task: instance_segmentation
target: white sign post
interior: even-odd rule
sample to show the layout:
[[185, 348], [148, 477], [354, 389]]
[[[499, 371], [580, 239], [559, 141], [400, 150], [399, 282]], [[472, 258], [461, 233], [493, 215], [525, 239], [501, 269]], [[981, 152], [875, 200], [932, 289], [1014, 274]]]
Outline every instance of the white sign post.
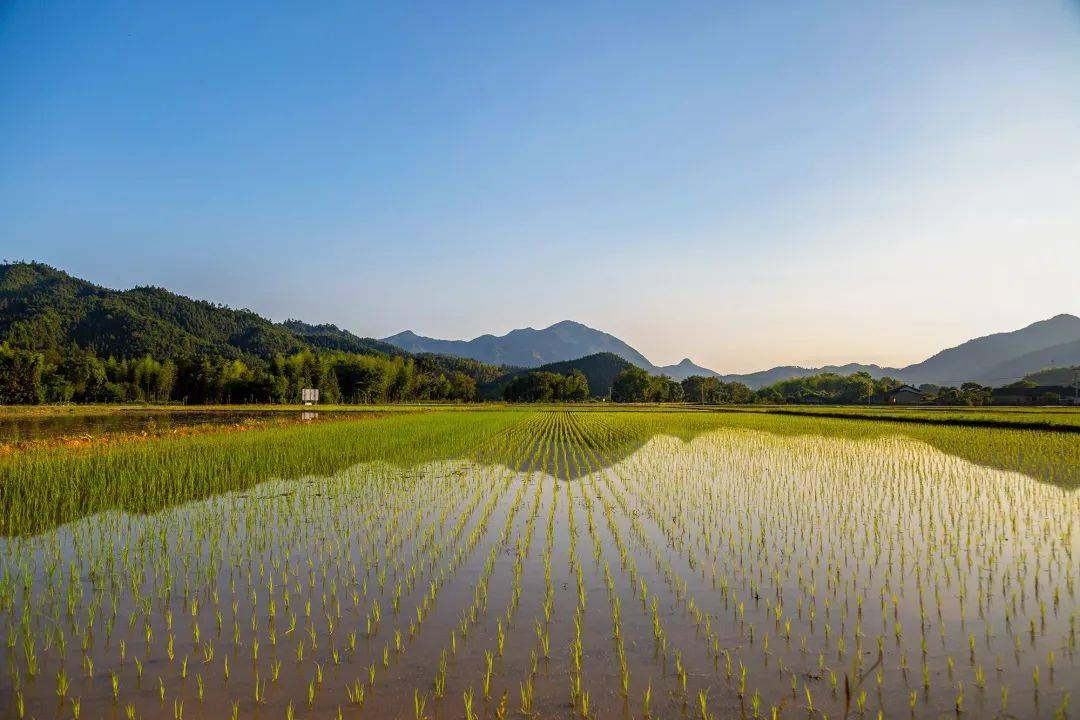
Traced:
[[302, 391], [302, 402], [306, 405], [316, 404], [319, 399], [319, 389], [304, 388]]

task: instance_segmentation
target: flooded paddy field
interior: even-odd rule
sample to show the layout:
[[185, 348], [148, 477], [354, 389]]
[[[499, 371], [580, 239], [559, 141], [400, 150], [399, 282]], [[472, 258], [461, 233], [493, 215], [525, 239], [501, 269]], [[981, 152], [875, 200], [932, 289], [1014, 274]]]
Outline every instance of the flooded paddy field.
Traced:
[[159, 434], [176, 430], [264, 422], [284, 422], [315, 419], [328, 419], [343, 416], [345, 413], [309, 410], [247, 410], [243, 409], [213, 410], [176, 410], [159, 408], [127, 408], [105, 412], [33, 413], [20, 413], [0, 414], [0, 444], [15, 444], [64, 438], [99, 437], [107, 435], [138, 433]]
[[0, 716], [47, 718], [408, 718], [1053, 717], [1067, 712], [1080, 687], [1080, 657], [1077, 653], [1080, 445], [1072, 434], [744, 414], [510, 410], [397, 415], [75, 450], [56, 448], [0, 457]]

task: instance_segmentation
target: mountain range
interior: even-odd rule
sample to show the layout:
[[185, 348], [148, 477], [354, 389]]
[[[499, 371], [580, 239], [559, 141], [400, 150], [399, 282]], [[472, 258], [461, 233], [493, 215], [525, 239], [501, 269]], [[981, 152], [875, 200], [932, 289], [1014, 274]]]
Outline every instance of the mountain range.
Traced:
[[534, 368], [602, 353], [611, 353], [654, 374], [664, 374], [679, 381], [693, 375], [713, 376], [728, 382], [742, 382], [755, 389], [783, 380], [828, 372], [846, 375], [862, 371], [876, 378], [887, 376], [914, 384], [958, 385], [969, 380], [990, 385], [1003, 385], [1048, 367], [1080, 364], [1080, 318], [1067, 314], [1061, 314], [1014, 331], [998, 333], [970, 340], [939, 352], [923, 361], [904, 367], [887, 367], [871, 364], [853, 363], [812, 368], [782, 366], [747, 374], [724, 374], [700, 366], [687, 359], [671, 366], [659, 366], [652, 363], [639, 351], [615, 336], [569, 320], [541, 329], [526, 328], [512, 331], [502, 336], [484, 335], [472, 340], [443, 340], [425, 337], [408, 330], [382, 340], [411, 353], [426, 352], [471, 358], [484, 362]]
[[412, 353], [431, 353], [472, 358], [486, 363], [530, 368], [577, 359], [600, 353], [612, 353], [632, 364], [655, 374], [664, 374], [677, 380], [696, 375], [719, 375], [713, 371], [700, 367], [687, 358], [675, 365], [661, 366], [654, 365], [641, 353], [622, 340], [610, 334], [570, 320], [565, 320], [540, 330], [529, 327], [513, 330], [502, 336], [488, 334], [469, 340], [443, 340], [420, 336], [410, 330], [382, 339], [387, 343]]
[[297, 320], [274, 322], [250, 311], [182, 296], [161, 288], [142, 287], [113, 291], [39, 263], [0, 264], [0, 341], [27, 348], [54, 349], [73, 344], [95, 351], [100, 357], [135, 358], [150, 355], [160, 358], [206, 353], [227, 358], [269, 358], [306, 349], [323, 349], [389, 356], [417, 355], [419, 360], [472, 375], [482, 387], [503, 381], [522, 369], [543, 368], [558, 372], [580, 369], [588, 375], [593, 393], [602, 396], [621, 367], [613, 358], [680, 381], [692, 375], [714, 376], [728, 382], [740, 381], [755, 389], [789, 378], [832, 372], [843, 374], [864, 371], [875, 377], [889, 376], [910, 383], [959, 384], [968, 380], [1000, 386], [1050, 367], [1080, 366], [1080, 318], [1065, 313], [1012, 331], [969, 340], [902, 369], [854, 363], [816, 368], [782, 366], [747, 374], [722, 374], [686, 360], [672, 366], [655, 366], [640, 352], [616, 336], [569, 320], [542, 329], [524, 328], [500, 336], [486, 335], [470, 340], [436, 340], [407, 331], [381, 340], [363, 337], [331, 324], [311, 324]]
[[107, 289], [40, 263], [14, 263], [0, 265], [0, 339], [25, 347], [47, 349], [73, 343], [96, 352], [100, 357], [135, 358], [147, 355], [163, 358], [189, 354], [206, 353], [229, 358], [255, 357], [268, 359], [277, 354], [289, 354], [308, 347], [372, 354], [405, 355], [399, 348], [374, 339], [357, 337], [332, 325], [313, 325], [293, 320], [277, 324], [247, 309], [235, 310], [219, 304], [188, 298], [157, 287], [138, 287], [127, 290]]
[[485, 399], [499, 399], [503, 397], [503, 391], [516, 376], [533, 371], [542, 371], [565, 375], [576, 370], [585, 375], [590, 393], [594, 397], [607, 397], [618, 374], [633, 365], [622, 357], [610, 352], [601, 352], [589, 356], [546, 364], [535, 368], [507, 368], [503, 375], [489, 382], [480, 384], [478, 388], [481, 397]]

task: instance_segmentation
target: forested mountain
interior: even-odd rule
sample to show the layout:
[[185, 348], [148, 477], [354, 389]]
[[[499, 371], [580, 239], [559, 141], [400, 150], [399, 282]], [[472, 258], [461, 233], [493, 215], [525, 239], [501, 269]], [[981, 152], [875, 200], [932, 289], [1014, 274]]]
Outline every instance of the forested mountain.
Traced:
[[841, 366], [825, 366], [817, 368], [807, 368], [799, 366], [780, 366], [761, 371], [744, 374], [732, 374], [718, 376], [724, 382], [741, 382], [754, 390], [792, 379], [806, 378], [823, 374], [848, 375], [859, 372], [864, 372], [875, 378], [880, 378], [889, 376], [896, 377], [901, 371], [900, 369], [854, 363]]
[[890, 377], [914, 384], [957, 385], [970, 381], [993, 385], [1003, 385], [1051, 365], [1080, 364], [1080, 317], [1062, 314], [1015, 331], [999, 333], [971, 340], [938, 353], [924, 361], [902, 368], [856, 363], [812, 368], [781, 366], [748, 374], [722, 374], [685, 359], [676, 365], [656, 366], [631, 346], [610, 334], [570, 321], [564, 321], [543, 330], [520, 329], [501, 336], [485, 335], [469, 341], [439, 340], [419, 336], [408, 331], [386, 338], [385, 342], [412, 352], [435, 352], [530, 368], [601, 352], [610, 352], [653, 375], [664, 375], [679, 381], [693, 376], [715, 377], [725, 382], [741, 382], [754, 390], [787, 380], [826, 374], [847, 375], [864, 372], [876, 379]]
[[[292, 402], [302, 386], [323, 389], [324, 399], [356, 402], [457, 399], [500, 397], [509, 383], [531, 369], [565, 376], [580, 371], [592, 397], [607, 397], [617, 376], [632, 365], [654, 378], [643, 392], [646, 397], [667, 397], [678, 393], [659, 376], [680, 380], [705, 377], [758, 389], [790, 380], [815, 376], [845, 377], [858, 373], [915, 384], [958, 385], [967, 382], [1001, 386], [1048, 367], [1080, 364], [1080, 318], [1063, 314], [1018, 330], [974, 339], [905, 368], [853, 364], [821, 368], [781, 367], [744, 375], [721, 375], [685, 359], [676, 365], [659, 368], [626, 343], [609, 334], [567, 320], [541, 330], [526, 328], [499, 337], [488, 335], [469, 341], [432, 340], [406, 331], [383, 341], [358, 336], [332, 324], [312, 325], [296, 319], [277, 324], [248, 310], [192, 299], [156, 287], [110, 290], [39, 263], [0, 264], [0, 403], [51, 400], [179, 400], [189, 402]], [[580, 392], [576, 379], [561, 389], [576, 396]], [[555, 387], [551, 378], [533, 388]], [[636, 375], [627, 377], [639, 385], [645, 381]]]
[[[1080, 318], [1065, 313], [1037, 322], [1016, 331], [998, 333], [974, 339], [938, 353], [924, 361], [903, 368], [898, 376], [910, 382], [922, 382], [938, 384], [958, 384], [970, 380], [1002, 384], [1018, 379], [1024, 375], [1047, 367], [1052, 360], [1067, 365], [1080, 347], [1073, 342], [1080, 341]], [[1057, 347], [1073, 343], [1070, 357], [1065, 357], [1070, 348]]]
[[550, 363], [576, 359], [603, 352], [612, 353], [640, 367], [652, 367], [651, 363], [638, 351], [614, 336], [573, 321], [562, 321], [542, 330], [527, 328], [514, 330], [502, 336], [484, 335], [467, 341], [457, 340], [441, 340], [420, 336], [408, 330], [383, 340], [412, 353], [428, 352], [472, 358], [486, 363], [535, 368]]
[[533, 372], [543, 372], [566, 375], [579, 370], [584, 376], [588, 385], [588, 393], [590, 397], [603, 398], [608, 396], [615, 378], [620, 372], [633, 365], [624, 359], [613, 353], [598, 353], [583, 358], [547, 364], [539, 367], [518, 369], [494, 381], [480, 386], [479, 391], [482, 398], [489, 399], [502, 399], [506, 387], [515, 379]]
[[280, 325], [311, 347], [358, 353], [379, 353], [391, 356], [407, 356], [411, 354], [389, 343], [371, 338], [362, 338], [331, 324], [313, 325], [291, 318]]
[[1018, 380], [1029, 374], [1054, 365], [1080, 364], [1080, 318], [1065, 313], [1014, 331], [998, 333], [968, 341], [949, 349], [944, 350], [921, 362], [901, 368], [856, 364], [810, 368], [788, 366], [747, 374], [721, 376], [724, 380], [742, 382], [755, 389], [786, 380], [826, 374], [848, 375], [858, 372], [864, 372], [877, 379], [889, 377], [913, 384], [928, 384], [957, 387], [965, 382], [977, 382], [992, 386], [1004, 385]]
[[1047, 369], [1058, 367], [1080, 365], [1080, 339], [1062, 343], [1028, 353], [993, 366], [984, 371], [983, 381], [992, 385], [1003, 385], [1014, 381], [1032, 373], [1033, 369]]
[[1022, 379], [1040, 386], [1049, 386], [1053, 385], [1062, 386], [1072, 386], [1080, 381], [1080, 365], [1076, 365], [1043, 370], [1026, 376]]
[[209, 354], [236, 359], [246, 355], [268, 359], [275, 355], [298, 351], [307, 346], [294, 333], [247, 310], [235, 310], [208, 302], [190, 299], [159, 288], [143, 287], [122, 291], [106, 289], [37, 262], [0, 265], [0, 337], [19, 347], [47, 350], [57, 349], [73, 343], [102, 357], [136, 358], [148, 355], [161, 358], [189, 354]]
[[666, 366], [652, 366], [643, 368], [654, 374], [661, 375], [665, 375], [673, 379], [680, 381], [692, 376], [703, 377], [720, 377], [719, 373], [713, 370], [694, 364], [689, 358], [685, 358], [677, 364]]
[[810, 368], [783, 366], [753, 373], [720, 376], [725, 380], [742, 382], [755, 389], [787, 380], [826, 374], [847, 375], [863, 371], [875, 379], [889, 377], [913, 384], [928, 384], [957, 387], [965, 382], [977, 382], [992, 386], [1001, 386], [1018, 380], [1029, 374], [1054, 365], [1080, 364], [1080, 318], [1065, 313], [1014, 331], [999, 333], [971, 340], [942, 351], [923, 361], [901, 368], [852, 363], [847, 365]]
[[252, 356], [268, 360], [277, 354], [286, 354], [310, 347], [353, 353], [406, 357], [410, 354], [393, 345], [371, 338], [362, 338], [331, 324], [313, 325], [295, 319], [276, 324], [248, 310], [237, 310], [218, 304], [192, 299], [153, 286], [121, 291], [106, 289], [40, 263], [0, 264], [0, 337], [19, 347], [46, 349], [76, 343], [101, 357], [134, 358], [145, 356], [168, 357], [196, 353], [207, 353], [224, 357]]
[[610, 353], [653, 374], [666, 375], [679, 381], [691, 376], [719, 376], [715, 371], [696, 365], [688, 358], [673, 366], [654, 366], [644, 355], [617, 337], [573, 321], [563, 321], [542, 330], [527, 328], [514, 330], [502, 336], [484, 335], [469, 341], [434, 339], [406, 331], [384, 339], [388, 343], [413, 353], [430, 352], [477, 359], [484, 362], [538, 369], [549, 364], [584, 358], [601, 353]]
[[420, 400], [475, 400], [477, 383], [488, 383], [508, 370], [467, 359], [434, 355], [416, 356], [377, 340], [359, 337], [332, 325], [311, 325], [294, 319], [278, 325], [248, 310], [237, 310], [150, 287], [121, 291], [103, 288], [40, 263], [0, 264], [0, 404], [69, 401], [296, 402], [302, 387], [320, 388], [324, 402], [370, 402]]

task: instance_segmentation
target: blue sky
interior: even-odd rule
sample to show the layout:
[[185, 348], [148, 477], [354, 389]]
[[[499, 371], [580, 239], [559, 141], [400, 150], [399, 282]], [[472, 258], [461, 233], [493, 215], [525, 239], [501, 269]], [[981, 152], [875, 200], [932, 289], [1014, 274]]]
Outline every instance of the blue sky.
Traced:
[[1018, 327], [1060, 312], [1079, 312], [1076, 269], [1080, 264], [1080, 6], [1073, 0], [887, 2], [527, 3], [257, 3], [23, 2], [0, 3], [0, 258], [41, 260], [110, 287], [153, 284], [285, 319], [333, 322], [363, 335], [384, 336], [407, 328], [439, 337], [464, 337], [573, 319], [610, 331], [662, 364], [688, 357], [724, 372], [849, 360], [904, 364], [976, 335]]

